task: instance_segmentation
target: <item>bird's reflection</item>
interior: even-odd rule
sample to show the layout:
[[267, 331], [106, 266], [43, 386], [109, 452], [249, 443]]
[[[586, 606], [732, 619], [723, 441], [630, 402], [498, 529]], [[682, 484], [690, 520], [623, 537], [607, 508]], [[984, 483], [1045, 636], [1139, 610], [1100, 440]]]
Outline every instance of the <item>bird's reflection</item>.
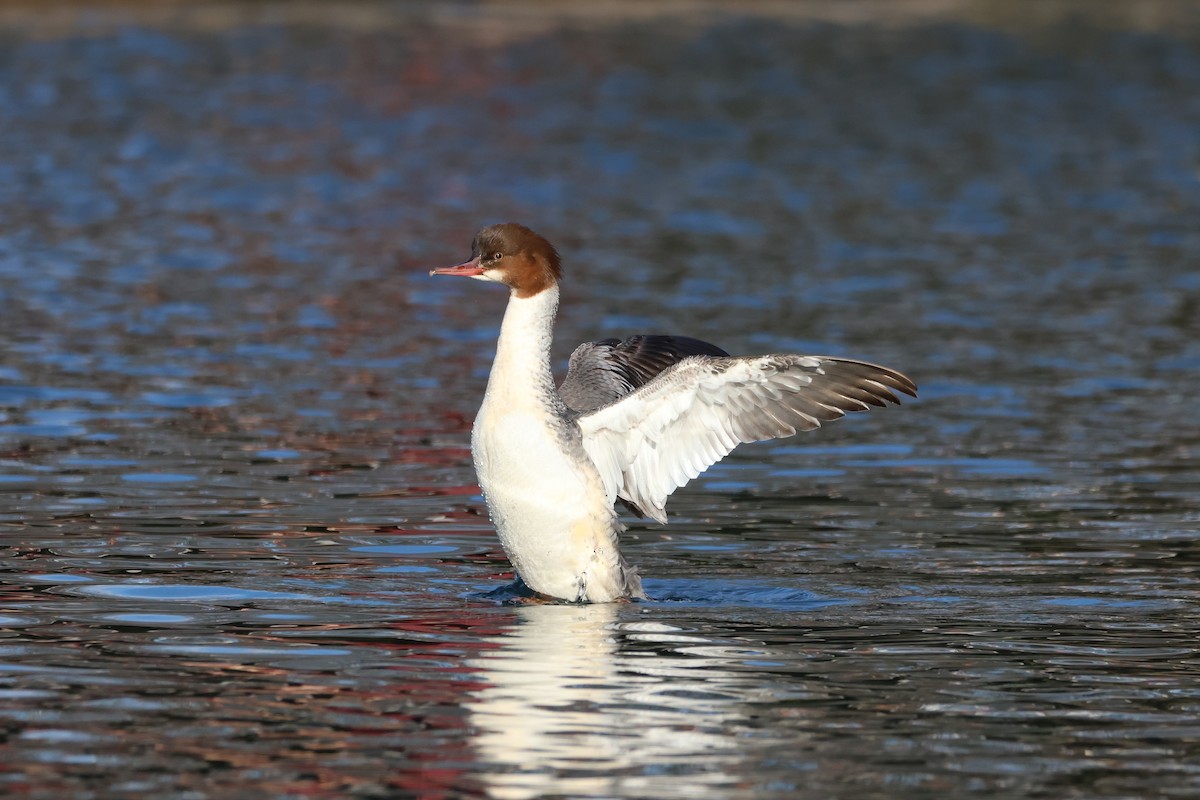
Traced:
[[541, 605], [517, 608], [518, 625], [492, 641], [500, 647], [470, 662], [489, 685], [471, 695], [470, 714], [478, 760], [490, 796], [512, 800], [552, 794], [570, 796], [676, 796], [686, 787], [688, 797], [725, 796], [737, 771], [725, 769], [740, 753], [735, 740], [744, 699], [733, 689], [735, 674], [718, 666], [721, 660], [681, 654], [676, 648], [705, 647], [708, 640], [655, 622], [617, 622], [619, 604]]

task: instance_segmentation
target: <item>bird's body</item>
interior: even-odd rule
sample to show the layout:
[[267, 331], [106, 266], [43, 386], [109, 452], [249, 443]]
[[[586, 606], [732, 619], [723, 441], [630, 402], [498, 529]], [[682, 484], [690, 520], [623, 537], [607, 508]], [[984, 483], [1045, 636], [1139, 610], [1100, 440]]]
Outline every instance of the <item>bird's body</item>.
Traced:
[[502, 545], [524, 583], [537, 592], [557, 598], [603, 602], [630, 595], [641, 596], [641, 583], [620, 557], [617, 536], [622, 528], [600, 475], [584, 451], [580, 429], [555, 389], [550, 369], [551, 332], [558, 299], [557, 285], [528, 298], [511, 298], [506, 311], [488, 386], [472, 432], [472, 450], [476, 472]]
[[484, 399], [472, 432], [472, 451], [479, 482], [503, 547], [524, 584], [539, 594], [570, 601], [599, 602], [643, 596], [640, 578], [620, 555], [618, 537], [623, 528], [613, 504], [620, 498], [636, 512], [664, 523], [666, 497], [742, 443], [790, 435], [852, 412], [897, 401], [893, 390], [915, 395], [915, 384], [896, 371], [862, 362], [813, 356], [779, 355], [733, 358], [713, 345], [686, 337], [644, 336], [582, 344], [572, 356], [567, 379], [556, 389], [550, 367], [550, 348], [561, 274], [557, 252], [547, 241], [525, 227], [508, 222], [481, 230], [474, 240], [472, 261], [433, 272], [498, 281], [511, 290]]

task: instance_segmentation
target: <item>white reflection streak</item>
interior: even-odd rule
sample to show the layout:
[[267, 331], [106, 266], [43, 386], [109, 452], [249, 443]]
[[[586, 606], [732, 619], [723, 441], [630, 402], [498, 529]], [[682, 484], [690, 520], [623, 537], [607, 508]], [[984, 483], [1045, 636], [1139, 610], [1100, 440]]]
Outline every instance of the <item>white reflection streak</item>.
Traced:
[[[517, 608], [518, 626], [492, 640], [499, 649], [469, 662], [490, 685], [474, 693], [469, 708], [481, 775], [490, 796], [499, 800], [522, 800], [550, 794], [726, 797], [732, 780], [728, 769], [740, 753], [730, 718], [740, 710], [742, 699], [728, 694], [732, 672], [713, 670], [711, 659], [660, 656], [652, 653], [617, 653], [614, 604], [578, 606], [542, 605]], [[624, 626], [642, 640], [705, 644], [704, 640], [652, 622]]]

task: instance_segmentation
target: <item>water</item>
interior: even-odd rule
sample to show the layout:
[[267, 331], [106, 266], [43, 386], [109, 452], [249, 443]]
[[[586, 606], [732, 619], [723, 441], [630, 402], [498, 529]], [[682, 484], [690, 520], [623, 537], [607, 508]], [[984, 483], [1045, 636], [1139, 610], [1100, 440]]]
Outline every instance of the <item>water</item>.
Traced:
[[[431, 16], [385, 6], [281, 25], [255, 6], [242, 17], [78, 17], [10, 20], [0, 51], [0, 749], [0, 794], [34, 798], [361, 797], [1179, 797], [1200, 795], [1199, 389], [1200, 49], [1191, 5], [1157, 28], [1142, 19], [1031, 19], [996, 28], [972, 3], [958, 20], [693, 17], [587, 17], [544, 23], [512, 6]], [[670, 526], [632, 525], [625, 547], [653, 600], [595, 607], [502, 605], [486, 595], [512, 578], [475, 488], [466, 441], [505, 298], [485, 285], [427, 278], [425, 269], [462, 260], [475, 227], [505, 218], [528, 222], [561, 245], [568, 275], [558, 351], [599, 336], [667, 330], [711, 339], [733, 352], [801, 351], [867, 358], [905, 370], [921, 385], [921, 399], [784, 442], [742, 448], [670, 501]]]

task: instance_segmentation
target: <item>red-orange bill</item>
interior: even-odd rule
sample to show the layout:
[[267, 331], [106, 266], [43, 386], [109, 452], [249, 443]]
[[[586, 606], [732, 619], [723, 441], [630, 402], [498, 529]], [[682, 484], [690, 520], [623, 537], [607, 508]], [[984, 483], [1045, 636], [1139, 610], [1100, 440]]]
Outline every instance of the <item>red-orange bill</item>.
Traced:
[[436, 268], [430, 271], [429, 275], [454, 275], [471, 277], [481, 275], [484, 271], [479, 262], [479, 258], [475, 258], [465, 263], [449, 267]]

